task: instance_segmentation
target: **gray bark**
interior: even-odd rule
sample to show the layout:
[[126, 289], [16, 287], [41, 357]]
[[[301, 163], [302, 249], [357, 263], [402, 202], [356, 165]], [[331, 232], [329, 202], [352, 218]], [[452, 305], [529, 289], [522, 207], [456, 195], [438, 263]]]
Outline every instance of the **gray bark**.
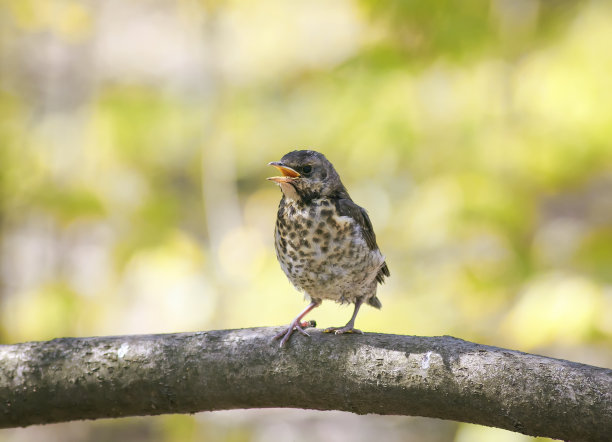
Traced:
[[57, 339], [50, 341], [0, 346], [0, 428], [84, 419], [245, 408], [283, 407], [347, 411], [360, 414], [413, 415], [455, 420], [497, 427], [532, 435], [573, 440], [612, 440], [612, 370], [472, 343], [449, 337], [422, 337], [376, 334], [334, 336], [312, 329], [312, 337], [295, 336], [283, 350], [271, 339], [278, 327], [176, 334]]

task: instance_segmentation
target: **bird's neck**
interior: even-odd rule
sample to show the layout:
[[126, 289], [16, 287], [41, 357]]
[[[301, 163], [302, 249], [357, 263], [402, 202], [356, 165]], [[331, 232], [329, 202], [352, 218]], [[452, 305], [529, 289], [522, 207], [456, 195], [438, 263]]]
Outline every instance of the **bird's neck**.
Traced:
[[300, 195], [298, 193], [296, 187], [292, 184], [288, 182], [287, 183], [283, 182], [282, 182], [280, 183], [279, 183], [283, 194], [283, 198], [287, 200], [294, 201], [298, 201], [302, 199]]

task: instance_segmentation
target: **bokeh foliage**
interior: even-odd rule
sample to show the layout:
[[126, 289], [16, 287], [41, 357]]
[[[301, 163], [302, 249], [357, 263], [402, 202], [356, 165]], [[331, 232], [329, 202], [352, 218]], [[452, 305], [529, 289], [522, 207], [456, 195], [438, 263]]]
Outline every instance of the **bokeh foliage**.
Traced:
[[[1, 0], [0, 7], [0, 237], [1, 244], [0, 333], [3, 343], [77, 335], [165, 332], [283, 324], [305, 305], [281, 273], [273, 252], [272, 231], [280, 191], [267, 181], [267, 164], [292, 149], [309, 147], [322, 151], [335, 164], [354, 199], [368, 209], [393, 276], [380, 291], [383, 311], [364, 309], [357, 321], [361, 329], [390, 333], [443, 334], [606, 366], [612, 366], [612, 147], [609, 142], [612, 125], [612, 8], [606, 1], [483, 0], [290, 2], [275, 0], [255, 2], [171, 1]], [[146, 440], [263, 440], [272, 420], [263, 416], [230, 430], [212, 417], [172, 417], [133, 421]], [[380, 419], [375, 427], [392, 438], [485, 440], [494, 434], [471, 426], [420, 428]], [[329, 304], [312, 314], [323, 327], [346, 322], [351, 309]], [[110, 424], [79, 427], [83, 439], [112, 433]], [[288, 434], [297, 440], [305, 421], [297, 419]]]

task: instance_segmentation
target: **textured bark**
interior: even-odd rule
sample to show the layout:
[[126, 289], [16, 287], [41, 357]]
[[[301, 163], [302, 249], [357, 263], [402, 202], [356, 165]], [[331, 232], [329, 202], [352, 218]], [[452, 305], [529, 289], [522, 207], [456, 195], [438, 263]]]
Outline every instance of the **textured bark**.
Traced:
[[572, 440], [610, 440], [612, 433], [612, 370], [472, 343], [449, 337], [420, 337], [377, 334], [333, 336], [314, 329], [311, 337], [295, 336], [283, 350], [271, 339], [278, 327], [177, 334], [56, 339], [51, 341], [0, 346], [0, 428], [83, 419], [244, 408], [285, 407], [348, 411], [361, 414], [414, 415], [456, 420], [503, 428], [527, 434]]

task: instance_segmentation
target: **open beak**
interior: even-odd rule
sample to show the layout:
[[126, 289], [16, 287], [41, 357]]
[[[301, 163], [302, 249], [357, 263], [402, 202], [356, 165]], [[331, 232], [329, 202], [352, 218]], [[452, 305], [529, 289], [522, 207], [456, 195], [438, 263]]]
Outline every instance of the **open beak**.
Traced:
[[267, 178], [267, 180], [274, 181], [278, 183], [289, 182], [295, 179], [300, 177], [300, 174], [295, 170], [291, 168], [286, 166], [279, 162], [271, 162], [267, 164], [276, 168], [281, 172], [282, 176], [272, 177]]

